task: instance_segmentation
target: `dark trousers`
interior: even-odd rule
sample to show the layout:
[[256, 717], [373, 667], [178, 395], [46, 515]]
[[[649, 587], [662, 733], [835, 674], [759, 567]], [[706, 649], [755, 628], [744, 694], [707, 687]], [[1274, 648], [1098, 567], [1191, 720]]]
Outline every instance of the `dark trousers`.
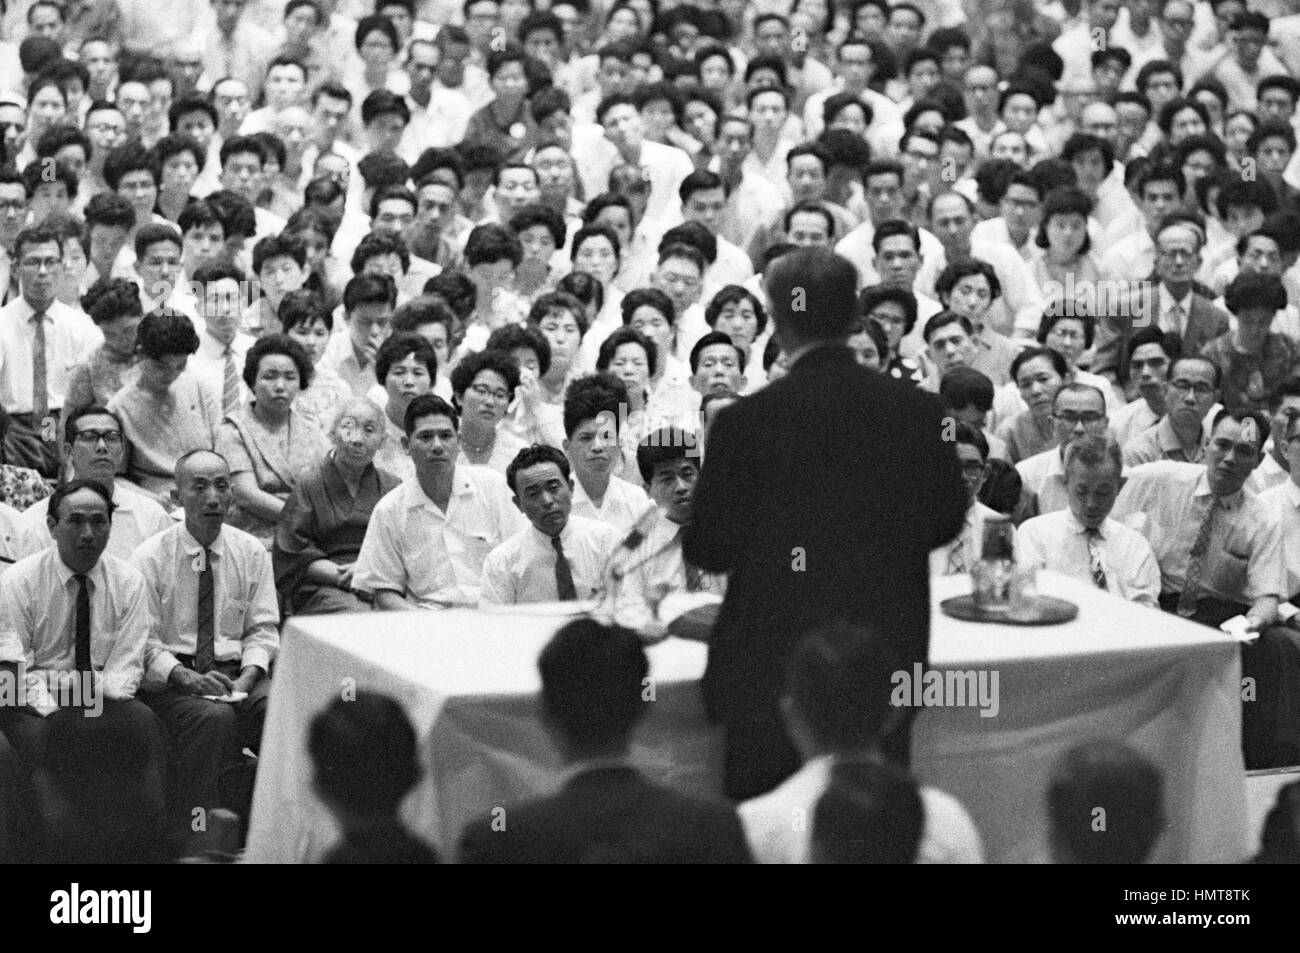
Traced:
[[[0, 728], [11, 752], [13, 799], [6, 797], [6, 806], [0, 810], [10, 814], [10, 850], [27, 861], [37, 855], [45, 843], [50, 815], [49, 805], [42, 803], [35, 778], [46, 762], [49, 725], [54, 717], [85, 717], [75, 709], [65, 709], [45, 717], [28, 708], [2, 708], [0, 712]], [[102, 710], [97, 717], [105, 721], [116, 721], [125, 743], [149, 752], [140, 777], [134, 779], [143, 790], [152, 777], [161, 777], [165, 759], [162, 731], [154, 714], [138, 700], [104, 700]], [[4, 786], [4, 767], [0, 764], [0, 787]]]
[[0, 732], [0, 864], [18, 863], [23, 859], [18, 853], [15, 848], [19, 832], [17, 824], [17, 809], [20, 786], [20, 763], [17, 755], [5, 736]]
[[[1242, 673], [1242, 745], [1246, 769], [1254, 770], [1300, 764], [1300, 632], [1287, 626], [1274, 626], [1261, 633], [1258, 640], [1241, 645]], [[1190, 620], [1216, 628], [1229, 619], [1248, 611], [1249, 606], [1217, 599], [1198, 600], [1197, 610]], [[1160, 596], [1161, 607], [1167, 611], [1176, 611], [1177, 593]]]
[[[170, 686], [161, 691], [142, 693], [141, 697], [163, 724], [170, 746], [168, 801], [170, 815], [177, 835], [185, 839], [206, 822], [206, 813], [214, 808], [225, 807], [235, 811], [246, 824], [252, 787], [227, 781], [227, 788], [223, 788], [223, 775], [236, 772], [242, 765], [241, 750], [246, 747], [258, 751], [270, 687], [269, 679], [263, 677], [244, 700], [235, 704], [213, 701], [184, 693]], [[233, 679], [239, 674], [239, 662], [220, 663], [214, 668]]]
[[9, 425], [3, 441], [3, 462], [15, 466], [27, 467], [36, 470], [47, 479], [58, 479], [60, 469], [59, 446], [59, 410], [50, 410], [45, 418], [37, 419], [31, 414], [10, 414]]

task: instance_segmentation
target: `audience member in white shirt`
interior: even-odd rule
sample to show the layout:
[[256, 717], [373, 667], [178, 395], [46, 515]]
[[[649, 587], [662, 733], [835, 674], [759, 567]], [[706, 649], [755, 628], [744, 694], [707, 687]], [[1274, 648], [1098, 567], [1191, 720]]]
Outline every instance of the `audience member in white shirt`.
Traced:
[[[759, 863], [809, 863], [813, 811], [829, 784], [834, 764], [858, 761], [883, 762], [879, 739], [904, 712], [891, 706], [897, 665], [875, 634], [846, 623], [836, 623], [810, 633], [794, 652], [781, 709], [790, 736], [804, 761], [803, 767], [773, 791], [740, 804], [739, 813], [753, 855]], [[916, 859], [918, 863], [983, 863], [983, 852], [979, 834], [967, 812], [955, 798], [933, 787], [923, 786], [920, 791], [924, 814], [923, 832]]]
[[517, 531], [522, 521], [502, 476], [488, 468], [457, 465], [459, 416], [451, 406], [434, 394], [421, 394], [408, 405], [403, 445], [415, 463], [415, 475], [379, 501], [374, 510], [354, 570], [352, 589], [373, 597], [376, 609], [392, 610], [477, 603], [484, 560], [490, 552]]
[[1170, 363], [1178, 354], [1177, 345], [1159, 327], [1147, 327], [1135, 333], [1129, 343], [1129, 381], [1135, 382], [1140, 396], [1111, 415], [1110, 432], [1121, 448], [1135, 437], [1154, 426], [1166, 413], [1166, 385]]
[[568, 460], [559, 450], [541, 444], [522, 450], [508, 468], [507, 478], [514, 493], [513, 500], [531, 523], [492, 551], [483, 564], [481, 602], [483, 606], [590, 599], [603, 587], [605, 569], [623, 534], [608, 524], [571, 515], [573, 486]]
[[1067, 384], [1058, 391], [1053, 406], [1054, 437], [1057, 446], [1015, 464], [1026, 490], [1035, 496], [1035, 516], [1068, 508], [1068, 496], [1065, 483], [1064, 454], [1071, 441], [1087, 434], [1104, 434], [1107, 427], [1104, 396], [1093, 386], [1081, 384]]
[[566, 436], [563, 447], [571, 465], [574, 478], [572, 512], [574, 516], [606, 522], [622, 534], [626, 534], [651, 505], [650, 499], [641, 488], [613, 474], [623, 465], [618, 432], [627, 411], [627, 390], [621, 381], [608, 373], [578, 378], [569, 385], [564, 398], [564, 424]]
[[1087, 581], [1117, 596], [1153, 608], [1158, 608], [1161, 580], [1159, 566], [1149, 543], [1140, 533], [1109, 517], [1121, 485], [1123, 465], [1118, 444], [1102, 436], [1087, 434], [1072, 441], [1065, 453], [1064, 463], [1068, 508], [1028, 520], [1018, 528], [1018, 561], [1035, 568], [1047, 569]]
[[964, 526], [957, 538], [949, 544], [932, 551], [930, 557], [930, 575], [954, 575], [965, 574], [973, 569], [981, 556], [984, 520], [1001, 515], [978, 501], [978, 496], [988, 471], [989, 446], [982, 432], [967, 422], [956, 421], [951, 439], [962, 471], [962, 476], [968, 496], [968, 508]]

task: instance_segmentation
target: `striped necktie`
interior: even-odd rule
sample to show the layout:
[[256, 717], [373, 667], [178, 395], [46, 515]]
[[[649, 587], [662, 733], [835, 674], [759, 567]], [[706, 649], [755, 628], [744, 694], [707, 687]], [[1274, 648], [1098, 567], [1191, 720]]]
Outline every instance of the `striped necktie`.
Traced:
[[206, 674], [212, 667], [215, 660], [214, 589], [214, 576], [212, 564], [212, 551], [204, 547], [199, 572], [199, 588], [197, 618], [197, 641], [194, 659], [194, 670], [200, 674]]
[[1210, 538], [1217, 515], [1221, 509], [1221, 500], [1217, 496], [1212, 498], [1211, 504], [1204, 518], [1195, 541], [1189, 553], [1189, 559], [1183, 588], [1177, 604], [1177, 611], [1180, 616], [1189, 617], [1195, 614], [1199, 597], [1197, 591]]
[[38, 310], [31, 319], [34, 324], [33, 357], [33, 395], [32, 410], [34, 427], [39, 427], [42, 420], [47, 416], [49, 411], [48, 392], [47, 347], [45, 321], [46, 313]]
[[225, 415], [232, 415], [239, 410], [239, 377], [232, 347], [228, 345], [224, 352], [222, 407]]
[[1100, 530], [1096, 528], [1087, 528], [1085, 532], [1089, 555], [1091, 577], [1095, 585], [1100, 589], [1104, 590], [1108, 589], [1107, 579], [1102, 558]]

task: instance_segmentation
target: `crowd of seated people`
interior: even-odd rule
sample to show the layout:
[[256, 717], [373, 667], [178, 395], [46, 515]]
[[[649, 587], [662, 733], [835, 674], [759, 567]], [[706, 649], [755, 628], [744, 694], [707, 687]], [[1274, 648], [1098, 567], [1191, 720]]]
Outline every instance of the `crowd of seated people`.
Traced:
[[[101, 737], [124, 755], [104, 794], [165, 815], [162, 846], [182, 842], [192, 810], [246, 812], [282, 624], [289, 616], [594, 599], [620, 546], [630, 550], [620, 598], [657, 606], [670, 592], [727, 592], [727, 579], [689, 564], [680, 548], [712, 428], [730, 406], [779, 383], [800, 355], [785, 348], [764, 276], [796, 248], [827, 246], [855, 267], [858, 310], [846, 343], [859, 363], [942, 404], [964, 480], [962, 533], [930, 556], [933, 576], [969, 573], [979, 560], [985, 521], [1010, 516], [1021, 563], [1074, 577], [1121, 600], [1214, 627], [1244, 615], [1243, 669], [1258, 693], [1242, 714], [1247, 768], [1300, 764], [1300, 629], [1288, 606], [1300, 593], [1300, 24], [1265, 0], [1026, 5], [863, 0], [831, 11], [810, 3], [531, 2], [367, 0], [171, 4], [167, 17], [74, 17], [60, 0], [34, 0], [0, 13], [0, 662], [0, 667], [89, 678], [116, 713]], [[817, 821], [800, 844], [754, 841], [764, 804], [739, 810], [754, 859], [979, 858], [978, 837], [931, 791], [876, 763], [873, 722], [832, 738], [797, 698], [790, 728], [806, 761], [797, 795]], [[68, 707], [53, 696], [0, 711], [0, 784], [13, 793], [0, 844], [24, 835], [23, 856], [68, 849], [37, 818], [80, 774], [68, 751], [101, 743], [51, 717]], [[383, 706], [320, 727], [318, 756], [347, 758], [401, 720]], [[598, 738], [554, 697], [560, 745], [621, 752], [636, 717]], [[386, 821], [340, 848], [339, 859], [414, 848]], [[851, 843], [830, 833], [868, 821], [894, 829], [891, 841]], [[359, 797], [321, 775], [340, 816], [357, 816]], [[466, 851], [493, 860], [517, 850], [469, 832]], [[88, 824], [99, 806], [66, 806]]]

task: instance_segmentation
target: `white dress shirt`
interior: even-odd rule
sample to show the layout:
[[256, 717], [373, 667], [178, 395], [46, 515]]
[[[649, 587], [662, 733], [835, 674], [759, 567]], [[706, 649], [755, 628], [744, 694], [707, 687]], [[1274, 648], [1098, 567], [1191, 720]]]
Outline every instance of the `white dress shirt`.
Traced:
[[710, 302], [717, 292], [727, 285], [741, 285], [754, 275], [753, 265], [749, 257], [744, 251], [722, 236], [717, 234], [717, 256], [714, 262], [708, 266], [703, 278], [701, 297], [701, 302]]
[[1068, 497], [1065, 484], [1064, 468], [1060, 448], [1053, 448], [1016, 463], [1016, 470], [1020, 475], [1024, 488], [1034, 493], [1038, 502], [1038, 514], [1044, 514], [1068, 508]]
[[[1142, 534], [1108, 517], [1099, 528], [1098, 543], [1108, 592], [1131, 601], [1157, 609], [1161, 589], [1161, 579], [1159, 566], [1150, 545]], [[1023, 523], [1017, 531], [1017, 554], [1020, 563], [1069, 575], [1087, 582], [1093, 582], [1091, 554], [1085, 529], [1069, 509], [1036, 517]]]
[[[105, 553], [125, 561], [129, 560], [134, 551], [146, 540], [173, 527], [175, 523], [163, 507], [149, 497], [141, 493], [124, 480], [118, 479], [113, 488], [114, 507], [109, 541]], [[22, 524], [37, 548], [49, 547], [53, 542], [47, 523], [49, 497], [32, 504], [21, 516]]]
[[[956, 539], [931, 551], [930, 556], [930, 575], [935, 576], [954, 574], [949, 569], [955, 564], [959, 567], [963, 562], [967, 572], [973, 570], [982, 556], [983, 527], [985, 520], [991, 517], [1001, 517], [999, 513], [976, 500], [968, 508], [962, 530]], [[1016, 531], [1012, 528], [1013, 540]]]
[[[681, 207], [678, 189], [683, 179], [693, 171], [694, 166], [689, 156], [679, 148], [646, 140], [642, 142], [639, 163], [649, 184], [649, 192], [644, 218], [652, 221], [666, 218]], [[604, 137], [603, 128], [597, 125], [574, 127], [571, 153], [576, 161], [586, 196], [595, 196], [607, 190], [610, 173], [618, 166], [627, 164], [615, 145]]]
[[[805, 864], [810, 862], [813, 813], [830, 782], [834, 756], [824, 755], [810, 761], [778, 787], [768, 793], [739, 804], [738, 813], [754, 859], [762, 864]], [[915, 862], [923, 864], [979, 864], [985, 861], [979, 833], [968, 813], [956, 798], [936, 788], [923, 785], [919, 788], [925, 822]]]
[[1271, 437], [1264, 449], [1264, 456], [1261, 462], [1252, 473], [1246, 484], [1246, 488], [1258, 495], [1283, 484], [1290, 482], [1290, 475], [1289, 470], [1283, 468], [1273, 455], [1273, 445]]
[[[256, 666], [267, 672], [279, 648], [279, 610], [270, 554], [257, 538], [227, 524], [210, 547], [214, 589], [214, 659], [218, 662], [238, 661], [241, 667]], [[130, 560], [145, 576], [156, 624], [149, 642], [145, 688], [162, 689], [179, 661], [176, 655], [195, 655], [198, 643], [198, 606], [202, 547], [182, 522], [141, 544]]]
[[[852, 262], [858, 270], [859, 278], [859, 288], [878, 283], [880, 279], [873, 263], [875, 254], [873, 243], [875, 225], [868, 218], [838, 241], [835, 247], [836, 253]], [[928, 230], [922, 228], [918, 230], [921, 244], [921, 255], [923, 260], [943, 255], [943, 247], [937, 238]], [[918, 319], [918, 326], [924, 323], [922, 319]]]
[[616, 476], [611, 476], [601, 504], [597, 507], [583, 486], [582, 481], [575, 476], [571, 511], [572, 515], [608, 524], [621, 534], [626, 535], [635, 523], [653, 504], [645, 492], [639, 487]]
[[1126, 404], [1117, 411], [1109, 415], [1108, 429], [1118, 445], [1122, 448], [1132, 439], [1155, 425], [1161, 419], [1143, 397]]
[[1281, 598], [1289, 600], [1300, 594], [1300, 489], [1292, 480], [1288, 480], [1265, 491], [1258, 496], [1259, 502], [1265, 507], [1280, 530], [1283, 542], [1283, 558], [1285, 574], [1285, 589]]
[[[560, 601], [555, 573], [557, 556], [550, 536], [543, 534], [530, 524], [503, 542], [489, 554], [483, 566], [481, 605], [507, 605]], [[601, 522], [571, 515], [559, 537], [570, 567], [578, 599], [590, 599], [602, 585], [604, 569], [623, 536], [613, 527]]]
[[355, 567], [352, 588], [369, 594], [389, 589], [425, 605], [473, 605], [478, 602], [481, 573], [488, 554], [520, 529], [524, 519], [512, 501], [503, 476], [486, 468], [456, 465], [453, 488], [446, 513], [428, 498], [414, 477], [403, 482], [375, 505]]
[[22, 558], [35, 552], [40, 548], [37, 540], [30, 531], [22, 518], [24, 514], [6, 503], [0, 502], [0, 575]]
[[[682, 552], [682, 539], [686, 526], [671, 521], [661, 509], [659, 520], [646, 531], [644, 540], [627, 558], [627, 581], [648, 601], [659, 596], [656, 589], [666, 593], [688, 591], [687, 565]], [[726, 576], [701, 571], [697, 591], [710, 592], [725, 596]]]
[[[53, 545], [15, 563], [0, 579], [0, 662], [25, 664], [28, 674], [76, 672], [76, 609], [79, 587], [72, 570], [64, 562]], [[134, 698], [144, 676], [146, 645], [153, 624], [145, 584], [140, 572], [121, 560], [104, 555], [87, 575], [90, 607], [90, 643], [92, 667], [100, 675], [99, 684], [106, 698], [117, 700]], [[41, 685], [27, 703], [45, 715], [59, 707]], [[27, 683], [29, 694], [34, 684]]]
[[[1183, 591], [1191, 550], [1213, 500], [1204, 465], [1164, 460], [1128, 469], [1126, 482], [1117, 499], [1112, 515], [1143, 531], [1159, 561], [1165, 593]], [[1286, 596], [1281, 529], [1271, 512], [1252, 492], [1240, 491], [1230, 497], [1220, 498], [1223, 509], [1212, 527], [1199, 579], [1198, 594], [1238, 603], [1249, 603], [1266, 596]]]
[[[984, 319], [983, 324], [1009, 336], [1013, 330], [1029, 336], [1036, 334], [1046, 304], [1029, 264], [1015, 250], [1005, 243], [971, 241], [970, 257], [984, 261], [993, 268], [1001, 286], [1001, 296], [994, 301]], [[945, 251], [941, 248], [937, 254], [927, 254], [917, 275], [914, 287], [916, 292], [937, 298], [934, 288], [935, 281], [948, 263]]]
[[[0, 309], [0, 404], [9, 413], [30, 414], [34, 408], [34, 349], [35, 339], [34, 310], [24, 297], [19, 297]], [[44, 313], [48, 409], [62, 409], [70, 374], [77, 365], [85, 362], [103, 339], [102, 331], [83, 313], [55, 300]]]
[[[199, 328], [200, 345], [198, 351], [189, 358], [187, 369], [214, 394], [221, 395], [224, 401], [225, 367], [225, 346]], [[254, 342], [254, 337], [239, 331], [230, 344], [239, 380], [238, 387], [240, 406], [244, 406], [249, 396], [242, 377], [247, 352]]]

